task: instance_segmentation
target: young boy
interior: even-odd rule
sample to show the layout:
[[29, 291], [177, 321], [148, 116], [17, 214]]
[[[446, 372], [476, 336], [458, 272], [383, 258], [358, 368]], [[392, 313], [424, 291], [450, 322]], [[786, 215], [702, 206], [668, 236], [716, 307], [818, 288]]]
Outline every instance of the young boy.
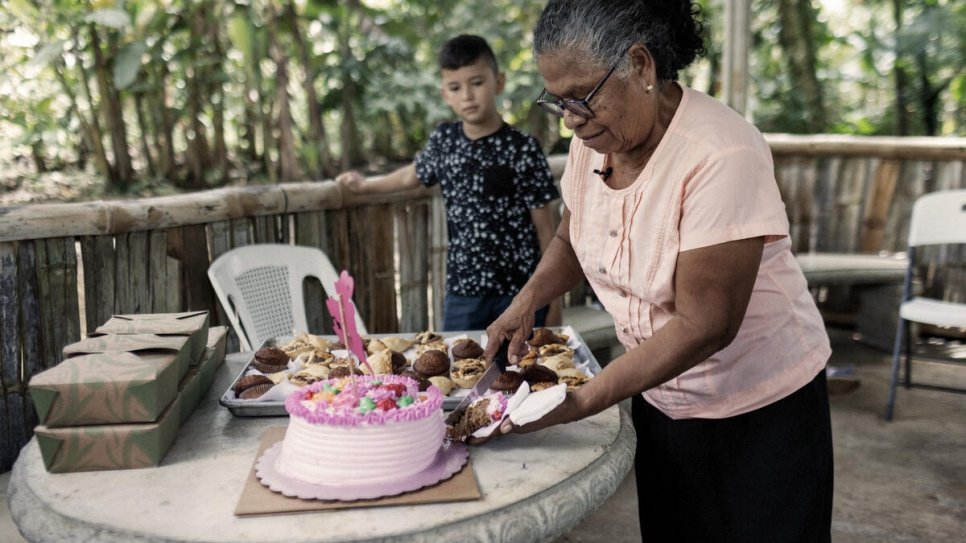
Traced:
[[[540, 257], [554, 235], [552, 216], [547, 204], [559, 196], [546, 160], [536, 140], [505, 123], [496, 108], [496, 98], [505, 86], [505, 75], [499, 72], [495, 56], [485, 40], [479, 36], [461, 35], [446, 42], [440, 51], [441, 95], [461, 121], [439, 124], [413, 163], [367, 182], [357, 171], [343, 172], [335, 180], [355, 193], [384, 193], [440, 184], [447, 218], [449, 244], [443, 331], [484, 329], [502, 313], [533, 272]], [[560, 325], [559, 301], [537, 312], [535, 326]]]

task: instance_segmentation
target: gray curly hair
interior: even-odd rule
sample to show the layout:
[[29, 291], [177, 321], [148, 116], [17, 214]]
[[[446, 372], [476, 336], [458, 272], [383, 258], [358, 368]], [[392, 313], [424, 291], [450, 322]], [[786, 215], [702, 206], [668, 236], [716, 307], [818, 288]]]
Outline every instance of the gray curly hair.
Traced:
[[620, 73], [625, 74], [628, 68], [627, 51], [634, 43], [643, 43], [654, 57], [659, 79], [676, 79], [679, 71], [688, 65], [704, 52], [703, 23], [699, 20], [700, 6], [689, 0], [550, 0], [542, 13], [534, 31], [534, 54], [538, 57], [546, 53], [564, 52], [572, 55], [575, 63], [591, 64], [599, 67], [616, 65]]

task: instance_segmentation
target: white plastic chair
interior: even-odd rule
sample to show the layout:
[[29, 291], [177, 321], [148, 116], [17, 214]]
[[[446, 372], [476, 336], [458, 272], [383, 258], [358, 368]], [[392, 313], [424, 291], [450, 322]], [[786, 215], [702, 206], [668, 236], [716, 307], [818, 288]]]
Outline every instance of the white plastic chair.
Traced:
[[[317, 277], [328, 296], [336, 296], [335, 286], [338, 276], [328, 257], [319, 249], [309, 247], [278, 244], [256, 244], [232, 249], [219, 257], [209, 266], [208, 275], [217, 296], [239, 338], [243, 350], [252, 350], [260, 346], [268, 339], [280, 336], [290, 336], [295, 332], [308, 331], [303, 290], [305, 277]], [[356, 324], [359, 333], [365, 335], [367, 331], [357, 309]]]
[[966, 304], [912, 296], [913, 283], [916, 265], [916, 248], [925, 245], [966, 243], [966, 190], [952, 190], [930, 193], [922, 196], [914, 203], [910, 225], [908, 245], [908, 266], [905, 277], [895, 340], [885, 419], [890, 422], [893, 417], [901, 354], [905, 350], [905, 377], [902, 383], [908, 388], [912, 387], [962, 393], [966, 390], [933, 384], [913, 383], [911, 375], [912, 349], [910, 336], [910, 323], [915, 322], [941, 327], [966, 328]]

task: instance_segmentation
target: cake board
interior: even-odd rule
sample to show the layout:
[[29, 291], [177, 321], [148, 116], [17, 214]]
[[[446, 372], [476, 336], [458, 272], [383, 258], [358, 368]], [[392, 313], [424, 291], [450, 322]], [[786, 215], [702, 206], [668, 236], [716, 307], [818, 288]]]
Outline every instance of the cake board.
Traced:
[[237, 505], [234, 514], [242, 517], [346, 509], [350, 508], [424, 504], [476, 500], [482, 497], [472, 466], [472, 460], [468, 458], [463, 469], [451, 477], [431, 486], [393, 496], [367, 500], [337, 501], [308, 500], [288, 497], [271, 490], [260, 482], [256, 476], [255, 465], [264, 452], [284, 437], [286, 427], [269, 427], [262, 436], [256, 456], [247, 478]]

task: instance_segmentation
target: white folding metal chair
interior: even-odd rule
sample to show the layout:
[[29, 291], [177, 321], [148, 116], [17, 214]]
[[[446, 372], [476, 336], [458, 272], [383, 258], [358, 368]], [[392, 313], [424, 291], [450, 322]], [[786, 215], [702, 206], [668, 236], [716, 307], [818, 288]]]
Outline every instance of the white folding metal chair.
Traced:
[[951, 190], [931, 193], [922, 196], [914, 203], [910, 225], [908, 245], [908, 266], [905, 277], [896, 334], [885, 418], [889, 421], [893, 418], [901, 355], [905, 351], [905, 375], [902, 383], [906, 388], [915, 387], [950, 392], [966, 393], [964, 389], [938, 385], [913, 382], [911, 373], [912, 351], [912, 339], [910, 335], [910, 323], [919, 323], [948, 328], [966, 328], [966, 303], [960, 303], [913, 296], [913, 284], [915, 279], [917, 249], [925, 245], [966, 243], [966, 190]]
[[[291, 335], [295, 332], [308, 331], [303, 290], [304, 281], [308, 276], [317, 278], [328, 296], [336, 296], [335, 286], [338, 276], [328, 257], [318, 248], [279, 244], [256, 244], [232, 249], [219, 257], [209, 266], [208, 275], [217, 296], [239, 338], [243, 350], [251, 350], [262, 345], [266, 339]], [[366, 327], [356, 309], [356, 325], [360, 334], [367, 334]]]

